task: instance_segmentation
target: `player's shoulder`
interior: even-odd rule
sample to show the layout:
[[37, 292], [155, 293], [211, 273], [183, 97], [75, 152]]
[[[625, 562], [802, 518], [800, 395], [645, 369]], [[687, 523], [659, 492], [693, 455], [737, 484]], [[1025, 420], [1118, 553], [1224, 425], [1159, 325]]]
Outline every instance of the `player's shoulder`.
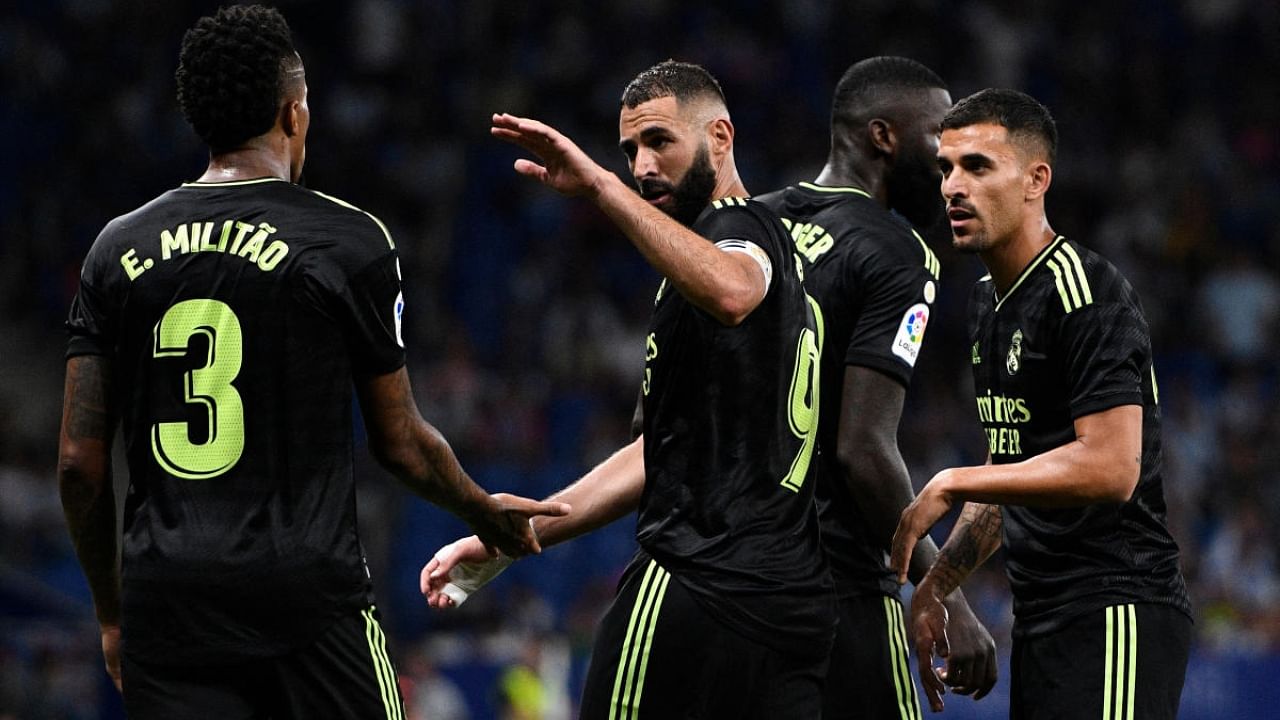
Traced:
[[91, 252], [123, 242], [131, 242], [131, 235], [135, 229], [148, 223], [158, 216], [172, 213], [175, 208], [186, 203], [179, 192], [181, 188], [174, 188], [164, 192], [135, 209], [117, 216], [108, 221], [99, 233], [92, 247]]
[[[713, 201], [704, 209], [693, 225], [696, 231], [707, 230], [716, 235], [726, 232], [737, 235], [739, 239], [761, 242], [767, 239], [786, 240], [787, 234], [777, 214], [761, 203], [752, 198], [733, 196], [727, 196]], [[711, 237], [713, 241], [721, 238]]]
[[298, 187], [298, 190], [302, 192], [314, 207], [317, 213], [321, 213], [343, 224], [361, 230], [360, 237], [376, 247], [395, 249], [395, 243], [387, 226], [381, 219], [372, 213], [336, 196], [316, 190]]
[[1107, 258], [1079, 242], [1059, 235], [1046, 252], [1045, 261], [1047, 282], [1051, 282], [1056, 291], [1056, 299], [1061, 302], [1064, 313], [1069, 314], [1079, 309], [1100, 303], [1112, 303], [1139, 304], [1135, 290], [1121, 271]]

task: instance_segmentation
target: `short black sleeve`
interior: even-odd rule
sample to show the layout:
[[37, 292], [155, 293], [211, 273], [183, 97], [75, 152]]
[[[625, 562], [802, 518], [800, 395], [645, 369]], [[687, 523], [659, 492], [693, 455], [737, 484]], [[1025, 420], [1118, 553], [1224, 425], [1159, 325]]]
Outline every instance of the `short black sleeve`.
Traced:
[[72, 302], [65, 325], [69, 335], [67, 358], [81, 355], [111, 355], [115, 349], [119, 327], [120, 302], [115, 296], [119, 289], [111, 282], [110, 268], [106, 266], [106, 254], [101, 250], [105, 243], [103, 237], [111, 230], [109, 225], [87, 255], [82, 269], [78, 291]]
[[1062, 319], [1060, 341], [1064, 350], [1065, 363], [1069, 384], [1071, 415], [1075, 418], [1123, 405], [1142, 405], [1141, 381], [1145, 370], [1142, 366], [1149, 344], [1149, 331], [1137, 308], [1123, 302], [1100, 302], [1084, 306], [1068, 314]]
[[845, 364], [869, 367], [885, 374], [908, 387], [924, 338], [924, 333], [930, 318], [932, 294], [925, 289], [933, 282], [933, 277], [922, 264], [897, 263], [866, 269], [862, 276], [861, 307], [845, 355]]
[[400, 285], [399, 261], [396, 252], [392, 250], [355, 275], [340, 298], [345, 335], [348, 339], [353, 368], [359, 372], [376, 375], [392, 372], [405, 364], [405, 353], [402, 335], [402, 324], [405, 305]]
[[[760, 216], [749, 207], [740, 205], [726, 205], [704, 213], [694, 226], [694, 230], [714, 244], [726, 240], [741, 240], [752, 243], [766, 252], [775, 269], [783, 262], [793, 262], [790, 252], [774, 241], [774, 237]], [[761, 206], [757, 205], [762, 213], [769, 212]]]

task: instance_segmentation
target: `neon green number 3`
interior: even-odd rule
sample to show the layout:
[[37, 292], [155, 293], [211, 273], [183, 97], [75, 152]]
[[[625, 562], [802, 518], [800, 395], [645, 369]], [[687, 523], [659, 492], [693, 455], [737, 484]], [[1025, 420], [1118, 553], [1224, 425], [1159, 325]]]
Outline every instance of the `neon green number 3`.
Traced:
[[819, 413], [820, 359], [824, 333], [823, 315], [817, 302], [806, 294], [806, 298], [812, 308], [816, 323], [816, 332], [806, 327], [801, 333], [797, 343], [796, 360], [789, 395], [788, 417], [791, 430], [803, 443], [788, 472], [780, 484], [795, 492], [799, 491], [806, 477], [816, 444]]
[[163, 468], [174, 476], [186, 479], [209, 479], [227, 472], [241, 457], [245, 445], [243, 400], [231, 383], [238, 375], [242, 362], [242, 335], [240, 322], [230, 307], [222, 302], [210, 299], [194, 299], [177, 303], [168, 310], [154, 329], [153, 358], [186, 356], [192, 337], [203, 334], [208, 340], [208, 354], [204, 366], [189, 371], [184, 375], [185, 403], [204, 406], [208, 419], [208, 435], [204, 444], [191, 443], [187, 422], [160, 422], [152, 425], [151, 440], [154, 457]]

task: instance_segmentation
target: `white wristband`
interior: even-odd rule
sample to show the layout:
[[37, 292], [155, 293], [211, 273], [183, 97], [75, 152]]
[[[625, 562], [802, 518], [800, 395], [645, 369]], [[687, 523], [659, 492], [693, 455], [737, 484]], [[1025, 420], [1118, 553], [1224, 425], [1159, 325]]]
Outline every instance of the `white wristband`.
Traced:
[[[449, 571], [449, 581], [443, 588], [441, 592], [452, 600], [455, 606], [459, 606], [473, 593], [477, 591], [506, 569], [515, 559], [500, 553], [498, 555], [481, 563], [461, 562]], [[448, 552], [454, 545], [450, 544], [437, 553], [437, 557]]]

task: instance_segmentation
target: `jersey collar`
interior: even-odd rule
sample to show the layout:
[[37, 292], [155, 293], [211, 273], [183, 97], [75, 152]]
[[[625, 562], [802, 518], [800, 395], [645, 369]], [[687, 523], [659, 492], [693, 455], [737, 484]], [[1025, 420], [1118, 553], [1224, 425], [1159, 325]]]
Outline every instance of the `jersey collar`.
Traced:
[[202, 182], [196, 181], [183, 183], [181, 187], [225, 187], [258, 184], [272, 182], [288, 182], [280, 178], [274, 177], [265, 177], [236, 181], [214, 182]]
[[1052, 242], [1042, 249], [1019, 275], [1007, 293], [1002, 298], [993, 290], [993, 296], [996, 300], [995, 311], [998, 312], [1005, 301], [1015, 293], [1021, 285], [1030, 275], [1049, 255], [1053, 251], [1065, 241], [1065, 236], [1059, 235]]
[[859, 188], [848, 186], [828, 186], [818, 185], [814, 183], [803, 181], [797, 184], [803, 188], [818, 192], [831, 193], [848, 193], [860, 195], [867, 198], [871, 198], [870, 194]]

